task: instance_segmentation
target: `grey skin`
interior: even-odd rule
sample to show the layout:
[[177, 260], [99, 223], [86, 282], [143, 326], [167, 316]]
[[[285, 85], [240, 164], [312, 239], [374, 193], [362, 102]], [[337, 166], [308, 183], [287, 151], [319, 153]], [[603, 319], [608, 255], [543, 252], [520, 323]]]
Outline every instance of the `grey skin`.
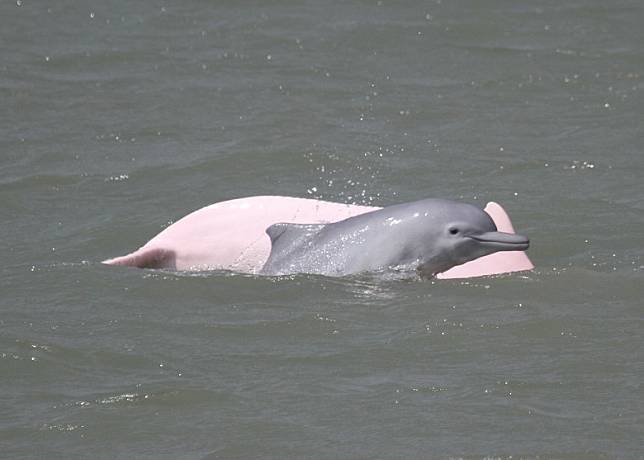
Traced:
[[500, 251], [526, 250], [529, 246], [529, 239], [521, 235], [499, 232], [490, 216], [482, 210], [472, 205], [449, 200], [435, 199], [426, 199], [418, 201], [395, 205], [330, 224], [298, 224], [280, 223], [269, 226], [266, 231], [270, 238], [272, 246], [270, 255], [260, 273], [267, 275], [283, 275], [301, 273], [340, 276], [363, 272], [389, 269], [416, 270], [423, 276], [431, 276], [482, 256]]

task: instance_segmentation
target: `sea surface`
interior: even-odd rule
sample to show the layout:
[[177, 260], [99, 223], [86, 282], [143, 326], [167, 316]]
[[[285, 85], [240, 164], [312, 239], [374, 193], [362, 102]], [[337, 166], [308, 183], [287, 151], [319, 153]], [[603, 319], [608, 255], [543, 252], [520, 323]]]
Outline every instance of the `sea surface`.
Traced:
[[[409, 459], [417, 458], [644, 459], [644, 3], [639, 0], [506, 1], [502, 0], [202, 1], [60, 1], [13, 0], [0, 3], [0, 455], [9, 459]], [[380, 206], [428, 197], [452, 198], [483, 206], [492, 199], [506, 207], [518, 231], [531, 237], [532, 272], [466, 280], [382, 279], [374, 276], [265, 278], [232, 273], [185, 273], [106, 266], [99, 261], [132, 251], [183, 215], [214, 202], [252, 195], [285, 195]]]

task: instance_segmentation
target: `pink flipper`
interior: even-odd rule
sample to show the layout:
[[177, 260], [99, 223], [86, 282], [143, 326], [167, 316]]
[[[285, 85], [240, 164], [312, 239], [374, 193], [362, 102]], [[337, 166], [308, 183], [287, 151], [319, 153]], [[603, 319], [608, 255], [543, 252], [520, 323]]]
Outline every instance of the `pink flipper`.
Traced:
[[161, 248], [151, 248], [143, 247], [136, 251], [127, 255], [114, 258], [103, 261], [103, 264], [127, 266], [133, 266], [143, 268], [171, 268], [176, 269], [175, 258], [174, 251]]

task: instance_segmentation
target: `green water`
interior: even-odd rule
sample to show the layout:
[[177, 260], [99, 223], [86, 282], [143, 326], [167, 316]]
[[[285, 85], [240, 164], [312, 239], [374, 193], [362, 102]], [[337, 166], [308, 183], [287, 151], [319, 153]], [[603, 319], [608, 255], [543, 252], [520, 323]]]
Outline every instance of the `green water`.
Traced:
[[[639, 1], [511, 2], [502, 1], [208, 2], [21, 2], [0, 3], [0, 223], [3, 261], [0, 279], [0, 445], [6, 458], [276, 458], [642, 458], [644, 433], [643, 255], [644, 225], [644, 5]], [[447, 197], [477, 204], [498, 200], [509, 212], [518, 231], [531, 237], [530, 256], [537, 268], [528, 273], [466, 281], [383, 280], [367, 276], [339, 279], [301, 276], [276, 280], [223, 273], [181, 274], [102, 266], [100, 260], [129, 252], [190, 211], [227, 198], [266, 194], [299, 196], [381, 206], [426, 197]]]

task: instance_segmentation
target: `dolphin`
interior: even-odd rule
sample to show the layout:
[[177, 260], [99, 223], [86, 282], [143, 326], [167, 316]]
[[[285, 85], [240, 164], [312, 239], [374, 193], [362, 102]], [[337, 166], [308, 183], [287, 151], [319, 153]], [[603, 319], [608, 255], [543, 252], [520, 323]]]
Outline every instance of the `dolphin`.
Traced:
[[284, 275], [302, 273], [338, 276], [389, 269], [415, 269], [423, 276], [432, 276], [483, 256], [502, 251], [525, 251], [530, 245], [527, 237], [512, 233], [499, 232], [491, 216], [474, 205], [443, 199], [424, 199], [417, 201], [395, 205], [347, 218], [338, 222], [326, 224], [310, 224], [276, 223], [265, 229], [271, 241], [271, 253], [259, 273], [265, 275]]
[[[104, 260], [105, 264], [112, 265], [185, 271], [228, 270], [240, 273], [258, 274], [268, 259], [271, 251], [271, 240], [266, 232], [267, 228], [276, 223], [283, 222], [306, 224], [327, 224], [381, 209], [381, 207], [339, 203], [307, 198], [280, 196], [251, 196], [214, 203], [192, 212], [171, 224], [138, 249], [128, 254]], [[532, 270], [534, 266], [523, 250], [489, 254], [454, 267], [435, 276], [440, 279], [459, 279]], [[510, 233], [515, 233], [510, 217], [499, 203], [488, 202], [484, 210], [493, 220], [499, 230]]]

